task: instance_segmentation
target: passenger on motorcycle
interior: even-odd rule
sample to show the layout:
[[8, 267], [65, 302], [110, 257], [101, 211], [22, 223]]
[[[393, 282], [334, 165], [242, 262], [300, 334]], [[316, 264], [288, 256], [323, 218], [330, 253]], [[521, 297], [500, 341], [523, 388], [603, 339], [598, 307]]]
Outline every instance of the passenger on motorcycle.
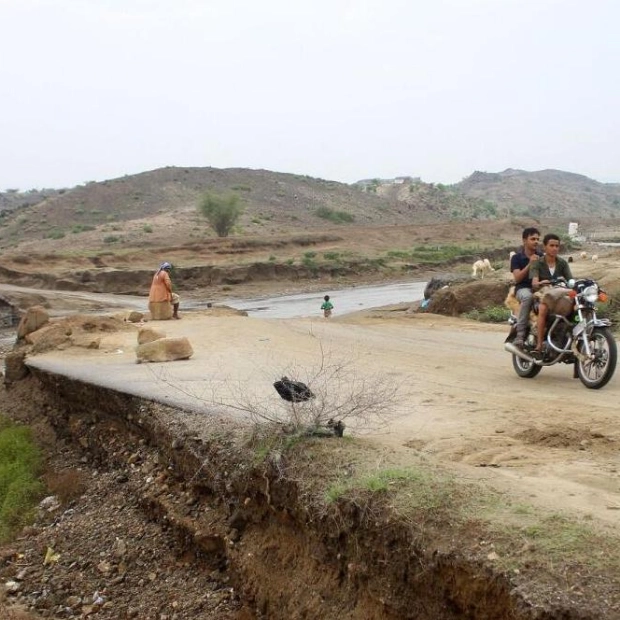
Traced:
[[560, 245], [560, 239], [558, 235], [550, 233], [543, 238], [544, 256], [531, 266], [530, 273], [534, 292], [541, 291], [542, 296], [538, 311], [537, 328], [537, 340], [536, 349], [530, 354], [537, 359], [542, 359], [544, 337], [547, 317], [550, 312], [555, 313], [559, 303], [564, 303], [568, 297], [568, 289], [554, 288], [553, 284], [562, 279], [567, 281], [573, 278], [568, 262], [558, 256]]
[[525, 334], [532, 302], [532, 281], [530, 271], [530, 267], [538, 261], [539, 257], [538, 245], [540, 238], [540, 231], [534, 227], [528, 227], [522, 231], [522, 240], [523, 244], [519, 251], [511, 258], [510, 269], [515, 281], [515, 295], [520, 303], [516, 327], [516, 337], [513, 344], [518, 347], [523, 347]]

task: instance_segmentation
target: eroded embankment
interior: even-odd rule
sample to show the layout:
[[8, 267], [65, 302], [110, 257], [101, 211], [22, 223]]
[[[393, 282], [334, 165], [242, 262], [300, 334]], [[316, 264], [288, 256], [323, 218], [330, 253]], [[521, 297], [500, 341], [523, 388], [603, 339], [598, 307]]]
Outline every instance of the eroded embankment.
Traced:
[[[455, 619], [582, 619], [591, 617], [549, 601], [539, 607], [529, 602], [504, 574], [493, 573], [481, 560], [462, 556], [450, 531], [436, 537], [432, 549], [415, 528], [393, 519], [386, 505], [339, 500], [328, 510], [308, 499], [308, 484], [301, 485], [299, 464], [293, 475], [282, 452], [267, 460], [241, 453], [231, 423], [173, 409], [61, 376], [33, 370], [32, 389], [41, 390], [50, 404], [45, 413], [58, 435], [74, 442], [100, 468], [114, 468], [127, 461], [119, 447], [126, 441], [135, 453], [134, 470], [145, 477], [138, 500], [145, 513], [175, 535], [177, 556], [189, 555], [208, 568], [224, 570], [244, 604], [242, 617], [280, 619], [301, 618], [450, 620]], [[116, 609], [108, 616], [102, 608], [98, 617], [125, 617]], [[142, 474], [139, 465], [149, 463]], [[305, 462], [312, 469], [312, 457]]]

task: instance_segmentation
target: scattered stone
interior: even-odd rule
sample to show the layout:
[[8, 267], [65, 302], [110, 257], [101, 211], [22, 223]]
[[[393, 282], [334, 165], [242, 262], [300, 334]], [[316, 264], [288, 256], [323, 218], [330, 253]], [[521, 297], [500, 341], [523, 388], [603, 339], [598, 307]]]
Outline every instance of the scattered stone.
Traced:
[[28, 572], [28, 568], [24, 568], [18, 572], [15, 577], [16, 581], [20, 581], [24, 580]]
[[114, 544], [113, 551], [113, 555], [117, 558], [122, 558], [126, 555], [127, 551], [127, 545], [124, 540], [117, 537]]
[[101, 344], [101, 337], [93, 337], [89, 335], [87, 337], [81, 336], [72, 338], [71, 345], [79, 347], [89, 349], [99, 349]]
[[39, 508], [48, 512], [53, 512], [59, 509], [62, 504], [56, 496], [48, 496], [42, 500], [39, 505]]
[[140, 312], [136, 311], [131, 311], [127, 318], [127, 321], [133, 323], [139, 323], [143, 321], [144, 319], [144, 314]]
[[162, 362], [189, 359], [193, 354], [193, 350], [189, 341], [186, 337], [171, 337], [164, 338], [138, 345], [136, 349], [137, 363], [148, 362]]

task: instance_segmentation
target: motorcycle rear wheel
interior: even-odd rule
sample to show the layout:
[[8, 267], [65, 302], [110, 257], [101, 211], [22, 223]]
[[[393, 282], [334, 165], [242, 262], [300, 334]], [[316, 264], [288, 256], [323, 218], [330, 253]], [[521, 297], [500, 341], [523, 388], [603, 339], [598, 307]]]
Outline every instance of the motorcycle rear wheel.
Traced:
[[512, 356], [513, 367], [517, 375], [522, 378], [533, 378], [537, 376], [542, 369], [542, 366], [528, 361], [523, 359], [516, 355]]
[[[612, 377], [615, 371], [617, 360], [617, 347], [615, 339], [609, 330], [604, 328], [594, 328], [589, 338], [590, 349], [594, 354], [594, 360], [579, 361], [577, 365], [577, 370], [579, 378], [583, 385], [590, 389], [599, 389], [606, 385]], [[582, 352], [583, 343], [579, 343], [579, 348]]]

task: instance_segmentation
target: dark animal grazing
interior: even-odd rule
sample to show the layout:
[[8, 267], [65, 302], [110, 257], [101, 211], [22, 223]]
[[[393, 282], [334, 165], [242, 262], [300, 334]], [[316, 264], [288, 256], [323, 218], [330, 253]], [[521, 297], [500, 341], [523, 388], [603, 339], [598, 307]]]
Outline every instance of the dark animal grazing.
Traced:
[[568, 262], [571, 263], [573, 263], [573, 257], [571, 256], [568, 257]]
[[274, 387], [282, 399], [291, 402], [300, 402], [309, 400], [316, 397], [306, 384], [297, 381], [293, 381], [284, 376], [278, 381], [274, 382]]

